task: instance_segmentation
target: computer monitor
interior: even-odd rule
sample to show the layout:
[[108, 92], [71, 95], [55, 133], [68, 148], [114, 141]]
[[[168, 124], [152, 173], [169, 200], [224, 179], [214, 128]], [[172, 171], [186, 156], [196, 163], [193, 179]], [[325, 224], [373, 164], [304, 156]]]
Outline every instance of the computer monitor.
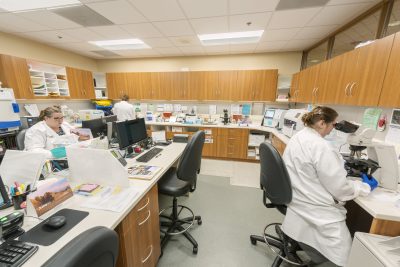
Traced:
[[116, 122], [116, 129], [119, 146], [120, 149], [124, 149], [138, 142], [146, 139], [147, 138], [147, 134], [144, 117], [139, 119], [122, 121], [118, 122]]
[[88, 128], [91, 130], [93, 137], [97, 137], [101, 135], [106, 135], [107, 133], [107, 122], [112, 122], [110, 123], [117, 121], [117, 116], [115, 115], [111, 116], [108, 116], [96, 119], [83, 121], [82, 124], [82, 128]]

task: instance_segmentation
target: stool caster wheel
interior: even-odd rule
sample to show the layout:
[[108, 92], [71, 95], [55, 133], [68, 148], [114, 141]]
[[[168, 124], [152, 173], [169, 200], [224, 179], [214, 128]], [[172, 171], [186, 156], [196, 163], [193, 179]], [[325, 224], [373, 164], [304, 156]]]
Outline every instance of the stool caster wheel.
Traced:
[[250, 239], [252, 245], [256, 245], [257, 244], [257, 240], [252, 238], [251, 236]]
[[200, 220], [202, 219], [198, 220], [198, 225], [202, 225], [202, 220]]
[[196, 254], [197, 256], [198, 251], [198, 247], [193, 247], [193, 254]]

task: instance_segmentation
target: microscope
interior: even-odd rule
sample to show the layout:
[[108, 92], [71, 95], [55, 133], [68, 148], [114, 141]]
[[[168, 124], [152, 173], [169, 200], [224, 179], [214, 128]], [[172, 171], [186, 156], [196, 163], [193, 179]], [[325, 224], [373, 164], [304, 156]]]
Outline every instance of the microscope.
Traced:
[[[381, 187], [392, 190], [397, 190], [397, 188], [399, 177], [399, 167], [396, 153], [395, 146], [382, 143], [372, 142], [375, 132], [373, 129], [367, 128], [345, 121], [341, 121], [335, 125], [335, 129], [350, 134], [347, 138], [347, 143], [349, 144], [350, 154], [343, 157], [345, 161], [345, 168], [347, 172], [347, 176], [360, 177], [363, 172], [369, 176], [373, 175], [378, 180]], [[362, 153], [366, 149], [368, 154]]]

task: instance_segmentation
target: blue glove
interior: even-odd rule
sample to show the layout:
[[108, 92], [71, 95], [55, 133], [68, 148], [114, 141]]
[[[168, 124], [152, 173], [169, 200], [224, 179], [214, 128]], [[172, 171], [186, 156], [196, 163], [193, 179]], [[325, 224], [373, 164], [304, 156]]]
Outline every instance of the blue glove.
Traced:
[[362, 173], [361, 178], [362, 176], [362, 181], [370, 186], [371, 190], [371, 191], [375, 189], [378, 185], [378, 181], [375, 178], [364, 173]]

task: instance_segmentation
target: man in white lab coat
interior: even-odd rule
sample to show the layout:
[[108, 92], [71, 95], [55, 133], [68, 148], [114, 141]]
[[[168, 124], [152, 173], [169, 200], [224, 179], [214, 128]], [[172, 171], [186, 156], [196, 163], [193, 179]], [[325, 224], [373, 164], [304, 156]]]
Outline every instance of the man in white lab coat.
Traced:
[[129, 96], [127, 95], [123, 95], [120, 102], [115, 104], [113, 108], [112, 109], [113, 114], [116, 115], [117, 115], [117, 119], [120, 121], [131, 120], [136, 118], [135, 114], [135, 110], [133, 105], [128, 102], [129, 100]]
[[358, 181], [353, 181], [346, 178], [346, 172], [344, 168], [344, 161], [340, 154], [323, 138], [333, 130], [338, 115], [336, 111], [328, 107], [316, 107], [310, 112], [304, 115], [302, 119], [306, 127], [291, 138], [285, 150], [283, 157], [291, 180], [293, 191], [292, 201], [288, 206], [287, 212], [282, 226], [283, 232], [295, 240], [310, 246], [318, 251], [330, 261], [339, 266], [345, 266], [350, 251], [352, 240], [346, 224], [346, 210], [343, 206], [344, 202], [355, 198], [360, 195], [365, 196], [370, 193], [371, 185]]

